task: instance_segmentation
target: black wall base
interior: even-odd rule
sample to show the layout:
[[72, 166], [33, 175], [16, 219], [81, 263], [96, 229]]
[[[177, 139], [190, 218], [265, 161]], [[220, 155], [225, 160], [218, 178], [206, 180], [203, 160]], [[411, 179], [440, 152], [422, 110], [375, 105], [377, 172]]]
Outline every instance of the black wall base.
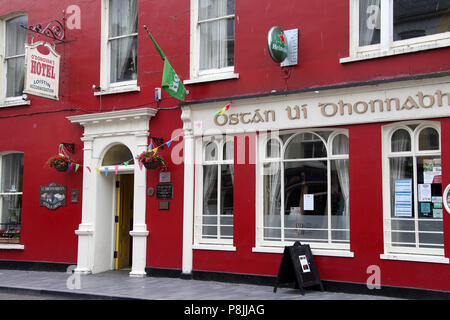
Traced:
[[0, 269], [18, 270], [31, 271], [47, 271], [62, 272], [66, 272], [69, 266], [77, 264], [75, 263], [69, 263], [47, 262], [23, 261], [0, 260]]

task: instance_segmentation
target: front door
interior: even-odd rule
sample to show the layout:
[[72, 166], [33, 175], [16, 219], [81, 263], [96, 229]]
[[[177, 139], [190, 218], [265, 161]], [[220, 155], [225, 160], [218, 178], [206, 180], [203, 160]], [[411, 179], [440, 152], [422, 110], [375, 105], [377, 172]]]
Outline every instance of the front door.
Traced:
[[127, 268], [131, 266], [131, 259], [132, 243], [130, 233], [131, 228], [133, 224], [132, 222], [133, 216], [133, 200], [134, 180], [134, 176], [130, 174], [118, 175], [116, 184], [117, 188], [117, 211], [115, 220], [116, 222], [116, 236], [115, 269]]

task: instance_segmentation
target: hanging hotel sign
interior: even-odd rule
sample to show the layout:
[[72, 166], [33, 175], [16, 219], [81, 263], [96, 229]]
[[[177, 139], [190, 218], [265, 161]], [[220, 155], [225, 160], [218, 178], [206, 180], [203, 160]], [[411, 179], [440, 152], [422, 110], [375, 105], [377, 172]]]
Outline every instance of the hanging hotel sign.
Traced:
[[58, 100], [59, 88], [60, 62], [60, 56], [48, 42], [40, 41], [26, 46], [25, 78], [24, 94], [25, 93], [55, 100]]

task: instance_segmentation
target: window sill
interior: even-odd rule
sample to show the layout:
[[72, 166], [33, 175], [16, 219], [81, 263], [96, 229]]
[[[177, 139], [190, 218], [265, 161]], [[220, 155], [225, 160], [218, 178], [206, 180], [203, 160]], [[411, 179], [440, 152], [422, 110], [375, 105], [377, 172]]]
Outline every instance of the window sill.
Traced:
[[[318, 256], [323, 256], [344, 257], [354, 258], [354, 253], [350, 251], [344, 250], [321, 249], [315, 249], [311, 248], [313, 255]], [[252, 252], [257, 253], [281, 253], [281, 255], [284, 251], [284, 247], [254, 247], [253, 249], [252, 247]]]
[[17, 250], [24, 250], [24, 245], [18, 244], [0, 244], [0, 249]]
[[0, 108], [12, 107], [21, 106], [26, 106], [31, 104], [31, 101], [29, 100], [23, 100], [21, 97], [20, 99], [16, 99], [8, 100], [3, 101], [3, 103], [0, 103]]
[[381, 254], [379, 259], [388, 260], [410, 261], [417, 262], [437, 263], [448, 264], [450, 263], [450, 259], [440, 256], [423, 255], [403, 254]]
[[343, 58], [339, 59], [341, 64], [352, 62], [360, 61], [391, 56], [421, 51], [447, 47], [450, 46], [450, 39], [445, 41], [438, 41], [426, 44], [404, 46], [396, 48], [392, 48], [386, 51], [378, 51], [356, 54], [358, 55]]
[[110, 87], [105, 89], [101, 89], [100, 91], [94, 93], [94, 96], [100, 96], [107, 95], [124, 93], [133, 92], [138, 92], [140, 91], [140, 87], [135, 85], [128, 85], [124, 86]]
[[231, 245], [225, 245], [207, 244], [198, 244], [191, 247], [195, 250], [206, 250], [225, 251], [236, 251], [236, 247], [235, 247]]
[[183, 81], [183, 84], [188, 84], [186, 85], [192, 84], [208, 82], [224, 80], [233, 79], [237, 79], [239, 78], [239, 74], [232, 72], [231, 73], [213, 74], [214, 75], [203, 76]]

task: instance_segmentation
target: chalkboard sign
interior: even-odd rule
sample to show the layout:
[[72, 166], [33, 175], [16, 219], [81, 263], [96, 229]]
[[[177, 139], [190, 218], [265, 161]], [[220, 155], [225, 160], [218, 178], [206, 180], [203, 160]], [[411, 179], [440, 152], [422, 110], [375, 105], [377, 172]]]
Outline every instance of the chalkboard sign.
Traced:
[[157, 184], [156, 187], [156, 198], [159, 199], [165, 200], [168, 199], [173, 199], [173, 184]]
[[49, 209], [53, 210], [61, 206], [66, 206], [66, 187], [59, 185], [55, 183], [50, 183], [49, 185], [40, 187], [40, 200], [39, 205], [47, 207]]
[[275, 293], [279, 284], [284, 283], [295, 283], [295, 288], [300, 289], [302, 296], [304, 293], [304, 288], [318, 285], [323, 292], [323, 286], [321, 282], [315, 262], [309, 245], [302, 245], [298, 240], [293, 246], [285, 247], [278, 274], [274, 290]]

